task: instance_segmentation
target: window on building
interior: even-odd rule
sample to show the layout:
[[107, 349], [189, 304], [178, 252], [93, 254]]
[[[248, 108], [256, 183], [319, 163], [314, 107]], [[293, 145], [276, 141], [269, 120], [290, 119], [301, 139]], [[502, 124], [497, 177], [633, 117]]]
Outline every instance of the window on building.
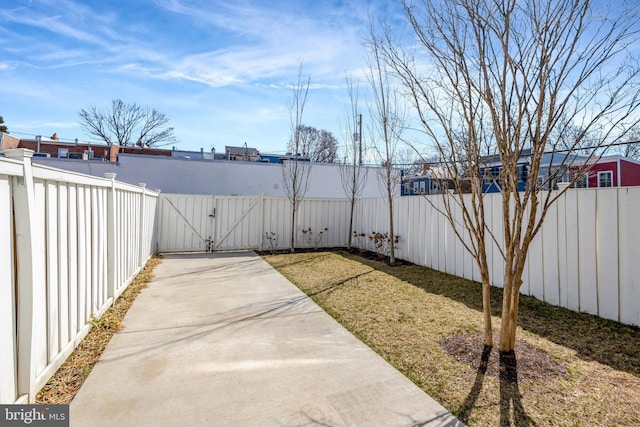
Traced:
[[584, 173], [586, 174], [582, 174], [575, 182], [575, 188], [588, 188], [588, 174]]
[[612, 177], [612, 171], [608, 171], [604, 172], [598, 172], [598, 186], [601, 187], [612, 187], [613, 182]]
[[427, 193], [426, 192], [426, 185], [425, 181], [420, 181], [420, 190], [421, 194]]
[[490, 185], [495, 184], [499, 186], [501, 185], [501, 167], [495, 167], [491, 168], [484, 169], [483, 180], [484, 185]]
[[483, 172], [483, 184], [485, 185], [489, 185], [493, 182], [493, 178], [489, 169], [485, 169]]
[[403, 185], [403, 193], [404, 195], [411, 194], [411, 187], [409, 182], [405, 182]]
[[518, 165], [517, 169], [518, 181], [522, 182], [526, 182], [527, 180], [528, 174], [527, 165], [521, 164], [523, 165]]
[[419, 194], [419, 183], [418, 181], [414, 181], [413, 184], [413, 193], [415, 194]]

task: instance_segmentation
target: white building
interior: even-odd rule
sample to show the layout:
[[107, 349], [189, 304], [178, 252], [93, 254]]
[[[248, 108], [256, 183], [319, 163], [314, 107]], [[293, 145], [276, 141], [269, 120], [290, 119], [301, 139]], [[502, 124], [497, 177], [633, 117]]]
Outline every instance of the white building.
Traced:
[[[209, 160], [200, 158], [153, 156], [129, 154], [120, 154], [117, 163], [49, 158], [33, 158], [34, 162], [44, 164], [57, 168], [102, 177], [105, 172], [117, 173], [117, 180], [131, 184], [146, 183], [148, 189], [158, 189], [165, 193], [223, 195], [246, 195], [287, 196], [283, 176], [284, 165], [280, 164], [252, 162]], [[308, 189], [305, 198], [345, 198], [340, 171], [340, 165], [325, 163], [311, 163]], [[380, 197], [382, 187], [379, 175], [383, 168], [366, 166], [367, 176], [360, 198]], [[399, 194], [399, 183], [393, 186]]]

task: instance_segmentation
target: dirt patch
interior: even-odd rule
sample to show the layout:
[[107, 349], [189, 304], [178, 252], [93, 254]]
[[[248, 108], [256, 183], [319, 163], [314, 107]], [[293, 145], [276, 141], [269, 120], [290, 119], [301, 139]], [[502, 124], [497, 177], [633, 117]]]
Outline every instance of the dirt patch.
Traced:
[[[484, 347], [484, 333], [473, 333], [457, 334], [444, 338], [441, 342], [441, 347], [458, 361], [467, 364], [477, 371], [484, 371], [485, 375], [496, 378], [500, 378], [501, 370], [500, 352], [498, 351], [499, 341], [494, 339], [494, 345], [492, 349]], [[567, 379], [567, 371], [565, 366], [551, 358], [548, 353], [521, 340], [517, 340], [515, 348], [515, 359], [507, 363], [510, 377], [517, 374], [517, 381], [533, 380], [538, 381], [547, 381], [562, 378]], [[502, 354], [502, 374], [504, 377], [505, 365], [505, 358]]]
[[[390, 266], [389, 256], [378, 253], [374, 251], [362, 249], [355, 248], [351, 248], [346, 250], [346, 252], [356, 255], [369, 260], [383, 262]], [[396, 258], [393, 266], [397, 267], [399, 266], [403, 266], [416, 265], [413, 263], [397, 258]], [[345, 251], [343, 248], [342, 251]]]

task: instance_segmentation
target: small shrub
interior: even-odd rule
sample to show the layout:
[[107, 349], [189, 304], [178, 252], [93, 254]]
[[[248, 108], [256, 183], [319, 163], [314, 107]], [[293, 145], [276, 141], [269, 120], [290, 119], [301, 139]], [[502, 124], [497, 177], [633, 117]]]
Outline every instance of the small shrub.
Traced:
[[273, 254], [275, 253], [278, 245], [278, 235], [273, 232], [265, 232], [262, 238], [262, 245], [263, 249]]
[[367, 250], [367, 245], [368, 243], [366, 234], [361, 232], [353, 231], [352, 242], [352, 246], [354, 246], [362, 253]]
[[[367, 237], [370, 243], [374, 249], [373, 250], [382, 258], [388, 257], [389, 255], [392, 243], [390, 238], [389, 233], [380, 233], [374, 231]], [[397, 250], [397, 245], [399, 241], [399, 236], [395, 235], [393, 241], [393, 248]]]
[[304, 239], [308, 246], [313, 246], [314, 250], [318, 250], [317, 249], [325, 234], [328, 230], [328, 227], [322, 228], [319, 232], [315, 233], [312, 230], [310, 226], [308, 229], [300, 229]]

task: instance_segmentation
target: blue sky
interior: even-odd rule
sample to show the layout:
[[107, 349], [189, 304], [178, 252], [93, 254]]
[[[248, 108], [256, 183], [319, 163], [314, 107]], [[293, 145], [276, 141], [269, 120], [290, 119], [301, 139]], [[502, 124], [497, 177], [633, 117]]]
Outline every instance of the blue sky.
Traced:
[[373, 0], [338, 1], [324, 0], [241, 0], [228, 1], [188, 0], [77, 1], [73, 0], [0, 0], [0, 111], [10, 132], [19, 136], [58, 134], [59, 138], [89, 140], [78, 123], [78, 110], [91, 105], [107, 107], [114, 98], [155, 108], [168, 115], [180, 143], [176, 148], [191, 150], [247, 144], [264, 152], [284, 152], [290, 131], [289, 103], [301, 61], [304, 76], [310, 76], [312, 86], [303, 123], [330, 131], [341, 141], [348, 102], [345, 80], [346, 73], [359, 77], [366, 63], [362, 42], [367, 32], [369, 16], [392, 16], [398, 12], [394, 2]]

